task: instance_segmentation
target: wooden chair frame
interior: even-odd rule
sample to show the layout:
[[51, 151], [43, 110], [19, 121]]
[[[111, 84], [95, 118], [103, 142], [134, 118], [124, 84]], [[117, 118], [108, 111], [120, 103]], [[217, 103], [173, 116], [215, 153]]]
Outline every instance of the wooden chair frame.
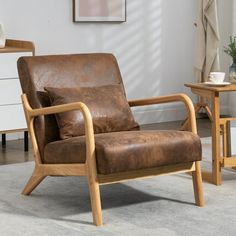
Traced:
[[[90, 112], [86, 105], [80, 102], [73, 103], [36, 109], [32, 109], [28, 101], [26, 94], [22, 94], [22, 99], [24, 110], [31, 139], [35, 162], [35, 168], [22, 193], [25, 195], [29, 195], [40, 183], [46, 176], [87, 176], [88, 183], [90, 194], [91, 204], [94, 224], [100, 226], [103, 224], [99, 185], [125, 181], [131, 179], [141, 178], [174, 173], [191, 172], [193, 180], [194, 193], [196, 205], [200, 206], [204, 206], [201, 171], [199, 161], [148, 169], [105, 175], [97, 174], [95, 151], [95, 143], [92, 119]], [[85, 126], [86, 148], [86, 162], [83, 164], [43, 164], [40, 154], [34, 130], [34, 118], [37, 116], [46, 115], [64, 112], [73, 110], [80, 110], [83, 114]], [[189, 118], [189, 130], [196, 134], [197, 132], [196, 125], [196, 121], [194, 109], [192, 102], [189, 97], [183, 94], [176, 94], [174, 95], [164, 96], [147, 99], [129, 101], [129, 106], [140, 106], [173, 102], [182, 102], [185, 104]]]

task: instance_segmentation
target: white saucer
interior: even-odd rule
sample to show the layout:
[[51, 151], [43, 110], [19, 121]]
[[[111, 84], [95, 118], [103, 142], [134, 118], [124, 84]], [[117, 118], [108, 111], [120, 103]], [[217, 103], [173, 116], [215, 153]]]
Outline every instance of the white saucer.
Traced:
[[228, 82], [216, 83], [208, 81], [209, 82], [205, 82], [203, 83], [209, 86], [213, 86], [218, 87], [230, 85], [232, 83]]

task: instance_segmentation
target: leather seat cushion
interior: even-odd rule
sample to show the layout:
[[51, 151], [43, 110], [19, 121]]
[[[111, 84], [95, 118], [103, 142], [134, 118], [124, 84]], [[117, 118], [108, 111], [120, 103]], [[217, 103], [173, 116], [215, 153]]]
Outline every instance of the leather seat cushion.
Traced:
[[[88, 107], [90, 111], [92, 116], [94, 129], [94, 133], [103, 133], [119, 131], [130, 130], [137, 128], [138, 124], [134, 120], [131, 110], [125, 96], [122, 86], [119, 84], [115, 85], [109, 85], [97, 87], [88, 87], [66, 88], [60, 88], [46, 87], [45, 90], [47, 91], [51, 101], [52, 105], [59, 105], [74, 102], [81, 102], [85, 103]], [[74, 111], [66, 112], [56, 114], [56, 118], [57, 122], [60, 132], [60, 137], [63, 139], [79, 136], [85, 134], [84, 125], [84, 120], [82, 114], [79, 110]]]
[[[101, 174], [108, 174], [143, 169], [189, 162], [201, 160], [201, 142], [199, 137], [191, 132], [179, 131], [124, 131], [122, 132], [117, 132], [97, 134], [95, 135], [96, 157], [98, 173]], [[44, 155], [44, 163], [52, 164], [67, 163], [84, 163], [86, 158], [85, 136], [82, 136], [72, 138], [53, 142], [46, 145]]]

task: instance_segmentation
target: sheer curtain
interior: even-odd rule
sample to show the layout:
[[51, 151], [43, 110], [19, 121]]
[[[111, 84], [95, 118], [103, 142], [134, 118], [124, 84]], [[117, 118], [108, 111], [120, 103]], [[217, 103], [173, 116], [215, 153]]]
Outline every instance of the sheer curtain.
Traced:
[[220, 37], [219, 32], [218, 19], [217, 0], [198, 0], [199, 4], [198, 5], [198, 17], [196, 27], [197, 27], [196, 34], [196, 41], [195, 64], [195, 72], [198, 82], [202, 82], [207, 81], [210, 71], [220, 71], [219, 54], [219, 47]]

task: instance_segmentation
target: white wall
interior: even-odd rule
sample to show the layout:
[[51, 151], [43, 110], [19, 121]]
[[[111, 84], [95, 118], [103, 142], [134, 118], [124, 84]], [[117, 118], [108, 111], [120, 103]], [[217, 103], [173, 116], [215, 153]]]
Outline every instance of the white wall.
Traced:
[[[184, 83], [190, 82], [194, 81], [193, 74], [193, 54], [194, 30], [193, 23], [195, 19], [196, 9], [196, 1], [182, 0], [175, 1], [171, 0], [127, 0], [127, 22], [123, 23], [72, 23], [72, 0], [22, 0], [18, 1], [14, 0], [0, 0], [0, 21], [4, 23], [6, 32], [8, 38], [12, 38], [30, 40], [34, 41], [36, 45], [36, 51], [38, 55], [45, 54], [75, 53], [86, 52], [112, 52], [117, 56], [127, 93], [128, 99], [148, 97], [180, 92], [186, 92], [192, 96], [189, 90], [184, 87]], [[144, 108], [135, 110], [136, 116], [141, 123], [182, 119], [184, 116], [182, 105], [170, 105], [158, 107], [159, 112], [154, 111], [153, 108]], [[149, 110], [149, 116], [143, 116], [143, 110]]]
[[[197, 0], [127, 0], [127, 23], [72, 23], [72, 0], [19, 0], [0, 0], [0, 21], [5, 25], [7, 37], [35, 41], [37, 55], [46, 54], [75, 53], [88, 52], [112, 52], [117, 56], [127, 93], [129, 99], [155, 96], [186, 91], [195, 101], [197, 99], [183, 84], [194, 81], [193, 71], [194, 35], [195, 31], [193, 24], [196, 19]], [[183, 106], [172, 104], [155, 107], [145, 107], [139, 108], [134, 111], [137, 118], [141, 123], [147, 123], [180, 119], [184, 117]], [[221, 58], [222, 70], [228, 71], [229, 59], [222, 51], [222, 46], [228, 42], [228, 36], [232, 26], [232, 0], [219, 1], [220, 32], [222, 42], [221, 51]], [[223, 110], [227, 112], [228, 97], [226, 95], [222, 101]], [[148, 115], [144, 115], [143, 110], [148, 110]]]

